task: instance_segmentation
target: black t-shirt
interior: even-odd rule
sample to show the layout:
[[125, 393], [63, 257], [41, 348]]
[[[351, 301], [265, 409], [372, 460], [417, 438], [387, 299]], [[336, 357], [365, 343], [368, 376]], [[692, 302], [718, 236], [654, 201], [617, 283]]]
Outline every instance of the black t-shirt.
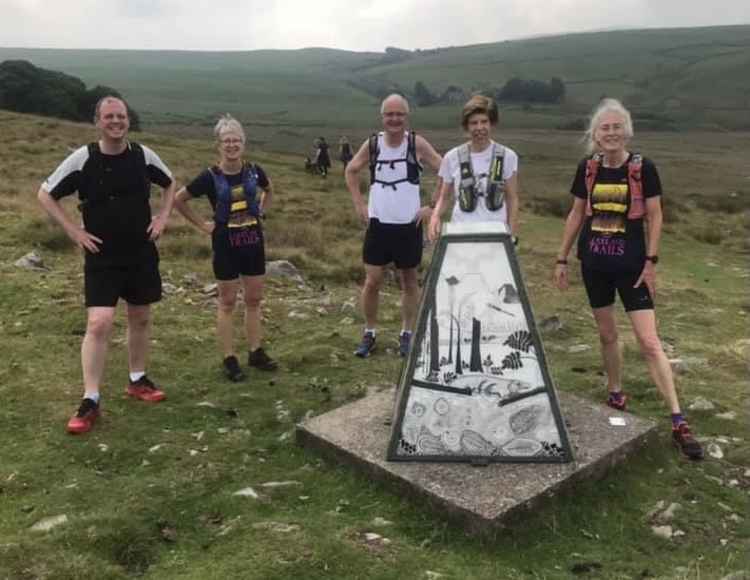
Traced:
[[151, 221], [151, 210], [148, 196], [150, 184], [155, 183], [166, 189], [172, 182], [171, 173], [158, 156], [146, 146], [138, 147], [128, 146], [122, 154], [109, 155], [98, 152], [91, 156], [88, 147], [81, 147], [64, 160], [42, 186], [56, 201], [77, 191], [81, 200], [81, 209], [85, 230], [103, 240], [97, 254], [85, 252], [87, 266], [105, 266], [137, 263], [149, 256], [156, 256], [156, 249], [147, 231]]
[[[632, 154], [622, 166], [615, 168], [604, 167], [600, 165], [592, 193], [592, 215], [586, 218], [578, 240], [578, 257], [586, 267], [596, 270], [612, 272], [641, 272], [645, 260], [646, 250], [643, 218], [628, 220], [627, 215], [630, 204], [630, 195], [628, 181], [628, 164]], [[655, 166], [649, 159], [643, 158], [642, 163], [641, 180], [644, 198], [662, 196], [661, 182]], [[585, 180], [587, 158], [579, 163], [570, 192], [577, 197], [584, 199], [588, 198]]]

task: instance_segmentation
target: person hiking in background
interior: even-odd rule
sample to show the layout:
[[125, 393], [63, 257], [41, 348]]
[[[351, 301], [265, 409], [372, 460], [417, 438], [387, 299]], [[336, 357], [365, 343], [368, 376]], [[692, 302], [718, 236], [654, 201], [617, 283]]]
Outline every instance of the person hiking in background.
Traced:
[[[99, 133], [98, 141], [79, 148], [66, 158], [44, 182], [38, 192], [38, 200], [47, 213], [60, 224], [71, 240], [84, 251], [84, 287], [87, 323], [81, 349], [84, 396], [77, 411], [67, 423], [68, 432], [77, 434], [89, 431], [100, 414], [100, 391], [118, 299], [123, 298], [127, 306], [127, 337], [129, 376], [126, 391], [131, 397], [154, 404], [167, 397], [146, 375], [151, 323], [150, 305], [161, 299], [162, 291], [158, 253], [155, 243], [164, 230], [174, 202], [175, 185], [170, 170], [152, 150], [127, 139], [130, 125], [127, 104], [119, 97], [105, 96], [96, 103], [94, 121]], [[79, 224], [71, 220], [59, 200], [76, 192], [79, 196], [83, 223]], [[149, 198], [151, 182], [163, 187], [162, 206], [157, 216], [152, 216]]]
[[558, 289], [565, 290], [569, 285], [567, 256], [577, 236], [582, 277], [598, 330], [609, 393], [606, 402], [612, 408], [623, 411], [627, 408], [628, 395], [622, 390], [622, 358], [614, 310], [615, 292], [620, 296], [652, 378], [671, 413], [672, 433], [674, 444], [690, 459], [702, 459], [703, 450], [699, 442], [695, 439], [681, 410], [670, 365], [657, 332], [654, 302], [656, 295], [656, 271], [662, 227], [662, 186], [653, 161], [627, 149], [634, 130], [630, 114], [620, 102], [614, 99], [604, 99], [594, 111], [585, 137], [589, 156], [579, 163], [571, 189], [573, 204], [566, 220], [561, 244], [557, 256], [553, 277]]
[[353, 154], [351, 146], [346, 136], [342, 136], [339, 141], [339, 158], [343, 165], [344, 171], [346, 170], [346, 167], [353, 157]]
[[329, 151], [329, 146], [324, 137], [318, 137], [317, 149], [316, 162], [320, 175], [327, 178], [328, 171], [331, 166], [331, 163]]

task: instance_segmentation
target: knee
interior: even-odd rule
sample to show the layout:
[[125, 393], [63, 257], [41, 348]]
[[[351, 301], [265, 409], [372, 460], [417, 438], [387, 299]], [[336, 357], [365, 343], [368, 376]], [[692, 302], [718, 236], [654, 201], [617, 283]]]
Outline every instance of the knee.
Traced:
[[382, 283], [382, 279], [368, 276], [365, 281], [363, 289], [364, 292], [370, 294], [374, 294], [378, 293], [381, 287]]
[[244, 300], [245, 306], [247, 310], [258, 310], [260, 307], [262, 299], [262, 294], [245, 294]]
[[654, 360], [661, 356], [663, 352], [662, 346], [658, 336], [654, 335], [638, 337], [641, 352], [646, 359]]
[[236, 302], [236, 297], [234, 296], [224, 297], [220, 297], [217, 303], [217, 307], [219, 311], [223, 314], [231, 315], [234, 311]]
[[616, 328], [609, 328], [603, 329], [599, 328], [599, 339], [602, 346], [606, 347], [617, 344], [619, 339], [619, 336]]
[[111, 333], [113, 325], [113, 317], [107, 316], [90, 316], [88, 319], [86, 333], [88, 335], [98, 339], [107, 339]]

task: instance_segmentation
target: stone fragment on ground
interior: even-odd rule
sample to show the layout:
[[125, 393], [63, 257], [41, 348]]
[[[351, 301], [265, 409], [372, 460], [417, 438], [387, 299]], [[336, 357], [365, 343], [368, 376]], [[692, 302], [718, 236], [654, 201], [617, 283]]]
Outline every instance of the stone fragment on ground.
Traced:
[[254, 499], [258, 499], [259, 497], [258, 493], [251, 487], [246, 487], [231, 494], [235, 496], [246, 497], [250, 497]]
[[710, 443], [707, 448], [707, 451], [710, 456], [715, 459], [723, 459], [724, 455], [723, 451], [719, 445], [715, 443]]
[[707, 399], [701, 396], [697, 396], [688, 407], [689, 410], [706, 411], [713, 410], [715, 407], [714, 403]]
[[379, 517], [375, 517], [372, 521], [371, 524], [376, 527], [386, 527], [394, 524], [393, 523], [393, 522], [384, 518], [377, 516]]
[[729, 412], [720, 413], [715, 415], [715, 417], [724, 420], [735, 420], [738, 414], [734, 411], [727, 411]]
[[577, 345], [573, 345], [568, 348], [568, 353], [573, 354], [585, 352], [592, 349], [591, 345], [585, 344], [579, 344]]
[[262, 483], [261, 482], [260, 487], [267, 488], [278, 488], [296, 486], [300, 486], [304, 485], [301, 482], [292, 480], [286, 481], [273, 481]]
[[556, 315], [554, 315], [543, 319], [539, 324], [539, 328], [541, 332], [546, 333], [556, 332], [562, 329], [563, 325], [561, 319]]
[[67, 523], [68, 519], [67, 515], [63, 514], [61, 515], [52, 516], [41, 519], [31, 526], [31, 531], [38, 532], [47, 532], [63, 524]]
[[682, 505], [673, 501], [668, 508], [661, 512], [656, 515], [656, 521], [663, 523], [667, 523], [672, 521], [676, 512], [682, 509]]
[[273, 278], [275, 277], [288, 278], [298, 283], [304, 283], [304, 279], [298, 269], [290, 262], [286, 260], [274, 260], [266, 263], [266, 276]]
[[14, 266], [33, 271], [49, 271], [49, 268], [44, 263], [40, 255], [36, 251], [32, 251], [15, 261]]
[[652, 533], [658, 537], [665, 539], [671, 539], [673, 535], [673, 528], [669, 525], [664, 525], [662, 526], [651, 526]]
[[264, 530], [279, 533], [289, 533], [301, 530], [300, 526], [296, 524], [290, 524], [272, 521], [268, 521], [266, 522], [259, 522], [252, 525], [252, 528], [258, 530]]

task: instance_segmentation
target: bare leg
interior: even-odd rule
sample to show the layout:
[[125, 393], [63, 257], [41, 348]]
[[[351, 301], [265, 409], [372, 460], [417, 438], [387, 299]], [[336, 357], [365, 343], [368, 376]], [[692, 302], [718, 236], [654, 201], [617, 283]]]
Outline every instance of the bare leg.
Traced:
[[261, 303], [263, 295], [265, 276], [261, 275], [259, 276], [244, 276], [241, 278], [244, 292], [245, 314], [245, 325], [246, 337], [249, 351], [255, 351], [260, 347], [262, 340], [261, 309]]
[[151, 320], [150, 311], [150, 305], [134, 305], [127, 303], [127, 316], [128, 320], [127, 331], [127, 337], [129, 364], [129, 372], [145, 372], [147, 363], [150, 334], [150, 324]]
[[401, 308], [402, 320], [402, 329], [412, 332], [415, 325], [419, 301], [419, 291], [416, 268], [409, 268], [407, 269], [400, 269], [399, 272], [401, 282], [402, 300]]
[[632, 311], [628, 313], [642, 353], [647, 363], [650, 375], [669, 408], [671, 413], [680, 413], [680, 408], [670, 364], [657, 333], [655, 314], [654, 309]]
[[608, 391], [612, 392], [621, 389], [622, 385], [622, 357], [616, 322], [614, 305], [593, 309], [594, 317], [598, 328], [602, 357], [606, 375], [607, 375]]
[[379, 292], [382, 285], [384, 274], [384, 267], [365, 264], [366, 279], [362, 290], [361, 303], [365, 321], [366, 328], [375, 328], [377, 322], [377, 318], [379, 301]]
[[88, 307], [87, 312], [87, 324], [86, 331], [81, 348], [82, 367], [85, 395], [98, 394], [103, 375], [111, 332], [115, 314], [115, 307]]
[[218, 296], [217, 313], [217, 337], [220, 348], [224, 358], [234, 355], [233, 338], [233, 316], [239, 285], [239, 280], [217, 281]]

